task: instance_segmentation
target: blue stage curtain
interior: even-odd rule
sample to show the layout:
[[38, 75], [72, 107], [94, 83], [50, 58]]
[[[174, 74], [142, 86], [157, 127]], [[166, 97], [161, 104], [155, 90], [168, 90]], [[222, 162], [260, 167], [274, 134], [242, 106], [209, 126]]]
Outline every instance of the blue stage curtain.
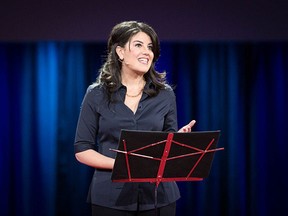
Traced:
[[[161, 46], [161, 56], [156, 66], [159, 71], [167, 71], [169, 83], [174, 86], [177, 99], [179, 127], [193, 119], [197, 120], [194, 130], [221, 130], [219, 146], [226, 150], [216, 152], [209, 177], [201, 182], [178, 182], [183, 197], [178, 201], [177, 216], [204, 215], [259, 215], [263, 216], [276, 215], [287, 211], [288, 177], [287, 171], [288, 139], [287, 127], [288, 117], [288, 42], [283, 42], [164, 42]], [[0, 47], [0, 90], [1, 101], [0, 140], [0, 203], [1, 215], [51, 216], [56, 215], [89, 215], [90, 207], [85, 203], [93, 169], [77, 163], [73, 151], [74, 136], [80, 105], [88, 85], [94, 81], [105, 56], [105, 43], [71, 42], [33, 42], [5, 43], [1, 42]]]

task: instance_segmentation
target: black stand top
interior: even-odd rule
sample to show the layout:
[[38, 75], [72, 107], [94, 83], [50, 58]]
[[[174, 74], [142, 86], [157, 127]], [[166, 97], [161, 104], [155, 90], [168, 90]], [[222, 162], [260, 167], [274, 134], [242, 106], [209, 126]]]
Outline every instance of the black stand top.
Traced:
[[112, 151], [116, 151], [117, 153], [111, 179], [115, 182], [147, 182], [156, 183], [157, 187], [160, 182], [175, 181], [199, 181], [208, 176], [210, 171], [215, 152], [225, 148], [216, 148], [220, 135], [220, 131], [208, 131], [184, 133], [174, 132], [155, 132], [126, 130], [122, 130], [121, 132], [118, 149], [111, 149]]

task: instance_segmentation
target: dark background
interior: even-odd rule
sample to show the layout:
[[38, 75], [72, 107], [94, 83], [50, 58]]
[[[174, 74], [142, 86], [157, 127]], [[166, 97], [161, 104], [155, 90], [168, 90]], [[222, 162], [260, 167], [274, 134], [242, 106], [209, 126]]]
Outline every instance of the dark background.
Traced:
[[204, 215], [260, 215], [281, 215], [288, 210], [287, 202], [288, 186], [287, 164], [288, 80], [288, 2], [283, 0], [265, 1], [179, 1], [175, 2], [159, 1], [68, 1], [0, 1], [0, 96], [1, 100], [0, 113], [0, 215], [55, 216], [90, 215], [90, 207], [85, 202], [93, 170], [75, 161], [73, 149], [74, 135], [80, 106], [87, 87], [95, 80], [99, 68], [104, 61], [106, 49], [106, 41], [112, 27], [119, 22], [126, 20], [137, 20], [146, 22], [154, 27], [160, 37], [161, 45], [161, 56], [156, 66], [159, 71], [167, 70], [169, 84], [174, 84], [177, 101], [179, 127], [187, 123], [192, 119], [197, 119], [194, 131], [213, 130], [222, 130], [218, 147], [225, 147], [224, 151], [216, 153], [209, 177], [201, 182], [178, 182], [182, 197], [177, 204], [177, 216]]
[[49, 1], [45, 0], [33, 1], [29, 0], [25, 1], [6, 0], [2, 0], [0, 10], [0, 39], [9, 41], [58, 40], [105, 41], [112, 26], [121, 21], [128, 20], [142, 20], [152, 25], [157, 31], [161, 40], [187, 41], [222, 40], [286, 40], [288, 36], [287, 23], [287, 1], [283, 0], [267, 1], [269, 0], [239, 1], [220, 0], [216, 1], [205, 1], [185, 0], [176, 2], [164, 1], [147, 1], [143, 2], [124, 0], [120, 1], [114, 0], [107, 1], [89, 0], [84, 1], [78, 0]]

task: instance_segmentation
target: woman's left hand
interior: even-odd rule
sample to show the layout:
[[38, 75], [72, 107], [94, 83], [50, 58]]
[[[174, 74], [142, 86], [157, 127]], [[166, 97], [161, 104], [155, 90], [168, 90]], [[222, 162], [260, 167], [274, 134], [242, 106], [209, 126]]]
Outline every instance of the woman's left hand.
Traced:
[[180, 132], [191, 132], [192, 128], [196, 122], [195, 120], [192, 120], [190, 123], [184, 126], [179, 130], [177, 131]]

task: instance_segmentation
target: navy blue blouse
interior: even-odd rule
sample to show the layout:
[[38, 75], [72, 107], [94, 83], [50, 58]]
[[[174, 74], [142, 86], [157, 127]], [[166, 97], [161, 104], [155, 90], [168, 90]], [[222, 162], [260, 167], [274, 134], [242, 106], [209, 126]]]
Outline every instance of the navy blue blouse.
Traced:
[[[151, 97], [145, 93], [145, 89], [149, 88], [149, 84], [147, 83], [139, 103], [139, 105], [135, 114], [124, 103], [126, 91], [126, 86], [121, 86], [112, 96], [112, 103], [108, 98], [105, 87], [101, 85], [92, 85], [88, 88], [81, 107], [75, 138], [74, 148], [75, 153], [91, 149], [95, 149], [100, 153], [109, 157], [116, 158], [116, 153], [108, 149], [117, 149], [121, 129], [153, 131], [169, 131], [174, 132], [178, 130], [177, 121], [177, 113], [175, 95], [172, 89], [168, 86], [159, 92], [157, 96]], [[107, 170], [95, 169], [89, 192], [88, 201], [94, 204], [108, 207], [118, 209], [134, 211], [138, 209], [141, 210], [154, 209], [154, 194], [155, 185], [150, 183], [116, 183], [111, 181], [111, 171]], [[175, 182], [165, 182], [158, 185], [158, 197], [157, 202], [159, 207], [176, 201], [180, 196], [178, 188]]]

